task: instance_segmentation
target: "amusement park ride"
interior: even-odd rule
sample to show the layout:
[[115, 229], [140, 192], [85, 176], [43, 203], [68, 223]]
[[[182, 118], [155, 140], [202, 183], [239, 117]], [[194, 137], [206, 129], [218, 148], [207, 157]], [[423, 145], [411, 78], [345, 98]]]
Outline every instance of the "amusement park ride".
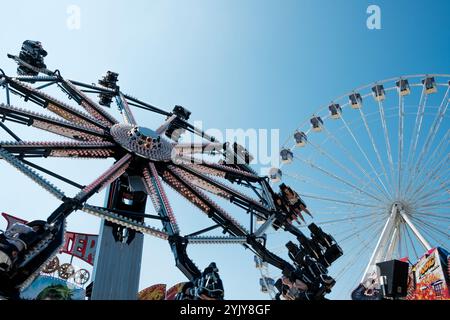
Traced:
[[[255, 253], [255, 262], [261, 273], [261, 288], [273, 298], [296, 300], [319, 300], [343, 283], [352, 285], [354, 299], [377, 299], [382, 285], [377, 267], [383, 262], [398, 258], [409, 263], [409, 297], [428, 296], [450, 298], [448, 265], [449, 187], [448, 181], [449, 137], [447, 109], [449, 102], [450, 75], [417, 75], [385, 80], [358, 89], [340, 97], [318, 111], [292, 134], [293, 146], [285, 145], [280, 152], [283, 168], [271, 168], [268, 177], [258, 175], [250, 165], [253, 157], [238, 143], [220, 142], [189, 123], [191, 113], [181, 105], [168, 112], [124, 93], [118, 85], [118, 74], [110, 71], [94, 85], [63, 78], [59, 70], [50, 71], [44, 63], [45, 51], [39, 41], [24, 41], [19, 56], [7, 55], [18, 64], [17, 76], [8, 76], [0, 68], [0, 85], [5, 92], [6, 102], [0, 104], [0, 126], [14, 141], [0, 142], [0, 158], [62, 202], [45, 220], [17, 223], [0, 235], [0, 296], [15, 299], [42, 272], [54, 271], [58, 263], [54, 256], [64, 249], [67, 216], [79, 210], [103, 219], [96, 252], [91, 299], [137, 299], [144, 234], [167, 240], [174, 255], [177, 266], [188, 279], [178, 295], [177, 299], [224, 299], [224, 289], [214, 261], [202, 271], [187, 254], [188, 244], [239, 244]], [[85, 186], [32, 162], [33, 158], [54, 158], [114, 159], [114, 164], [89, 184]], [[213, 221], [213, 225], [189, 234], [182, 234], [164, 184], [191, 203]], [[25, 142], [6, 123], [37, 128], [65, 138], [54, 142]], [[154, 130], [138, 125], [131, 108], [140, 108], [162, 117], [161, 125]], [[230, 207], [247, 214], [249, 225], [245, 225], [214, 200], [226, 201]], [[51, 183], [39, 172], [80, 190], [73, 197]], [[105, 207], [88, 204], [91, 196], [108, 188]], [[42, 107], [44, 114], [17, 107], [12, 100], [13, 94], [29, 105]], [[272, 240], [281, 235], [284, 258], [272, 247]], [[295, 191], [283, 181], [300, 181], [308, 190]], [[124, 121], [118, 121], [108, 110], [114, 101]], [[185, 134], [201, 137], [199, 143], [180, 143]], [[383, 103], [393, 96], [399, 103], [390, 109]], [[157, 214], [146, 214], [148, 196]], [[282, 274], [277, 282], [270, 276], [270, 267]], [[60, 99], [45, 91], [52, 88], [65, 98]], [[380, 144], [384, 137], [386, 160], [382, 159]], [[315, 223], [307, 225], [303, 213], [315, 218]], [[156, 220], [162, 223], [162, 229], [149, 225]], [[328, 275], [331, 267], [337, 272], [335, 279]], [[419, 262], [412, 264], [408, 259], [414, 254]], [[437, 93], [439, 88], [445, 88], [442, 100]], [[370, 103], [376, 105], [373, 113], [362, 110], [370, 110]], [[294, 223], [309, 231], [306, 236]], [[418, 104], [404, 102], [418, 97]], [[332, 231], [333, 236], [323, 231], [323, 226]], [[222, 228], [223, 235], [210, 234]], [[409, 149], [404, 145], [409, 132]], [[331, 203], [330, 208], [323, 207], [322, 203]], [[333, 214], [331, 221], [324, 213]], [[422, 140], [426, 126], [429, 131]], [[79, 106], [73, 107], [66, 98]], [[426, 252], [422, 257], [416, 252]]]
[[[224, 292], [217, 268], [213, 262], [202, 272], [187, 255], [188, 244], [241, 244], [255, 253], [259, 258], [281, 270], [283, 276], [276, 286], [281, 296], [296, 299], [323, 299], [335, 284], [335, 280], [326, 274], [329, 266], [344, 253], [333, 237], [314, 224], [309, 225], [310, 238], [291, 223], [301, 217], [304, 212], [311, 214], [299, 195], [288, 186], [282, 185], [279, 193], [273, 190], [268, 177], [259, 176], [249, 165], [253, 157], [237, 143], [222, 143], [188, 123], [190, 112], [178, 105], [171, 112], [167, 112], [124, 93], [118, 85], [118, 74], [109, 71], [96, 85], [65, 79], [59, 70], [52, 71], [46, 68], [43, 58], [48, 54], [37, 41], [25, 41], [19, 56], [7, 55], [19, 64], [17, 76], [9, 76], [0, 70], [0, 84], [6, 92], [6, 102], [0, 105], [1, 127], [16, 141], [0, 143], [0, 158], [8, 163], [61, 201], [61, 205], [53, 211], [45, 221], [34, 221], [21, 225], [22, 231], [15, 232], [7, 231], [0, 238], [0, 290], [3, 297], [14, 298], [43, 270], [59, 251], [63, 243], [66, 217], [79, 210], [103, 219], [94, 273], [92, 299], [136, 299], [144, 234], [167, 240], [175, 257], [176, 265], [189, 280], [180, 294], [179, 299], [223, 299]], [[89, 185], [84, 186], [33, 163], [29, 159], [49, 157], [101, 159], [113, 158], [116, 162]], [[163, 182], [203, 212], [214, 222], [212, 226], [187, 235], [182, 235], [168, 197], [164, 189]], [[272, 227], [294, 235], [297, 241], [286, 244], [292, 264], [267, 249], [265, 232]], [[25, 142], [4, 123], [7, 122], [29, 126], [59, 135], [70, 140], [54, 142]], [[132, 112], [132, 107], [140, 108], [165, 117], [160, 126], [153, 130], [139, 125]], [[249, 224], [247, 228], [213, 200], [209, 195], [224, 199], [248, 214]], [[12, 94], [57, 116], [53, 117], [17, 107], [11, 101]], [[39, 171], [81, 190], [74, 196], [68, 195], [40, 175]], [[50, 87], [56, 87], [82, 108], [76, 108], [43, 91]], [[102, 207], [87, 204], [90, 198], [105, 188], [109, 188], [106, 205]], [[180, 136], [188, 133], [201, 136], [203, 143], [179, 143]], [[105, 110], [115, 101], [123, 118], [122, 123]], [[145, 214], [147, 196], [151, 199], [157, 215]], [[209, 236], [204, 234], [219, 228], [223, 229], [224, 236]], [[220, 156], [220, 162], [207, 162], [202, 156]], [[161, 230], [146, 223], [150, 220], [159, 220], [162, 224]], [[88, 94], [98, 94], [99, 102], [94, 101]], [[264, 222], [255, 228], [255, 220]]]
[[[406, 299], [449, 299], [449, 228], [450, 224], [449, 207], [449, 122], [447, 110], [450, 102], [450, 74], [432, 74], [428, 75], [413, 75], [379, 81], [356, 89], [335, 99], [330, 103], [321, 107], [292, 133], [280, 152], [283, 168], [274, 168], [269, 172], [273, 182], [287, 181], [292, 185], [299, 186], [299, 195], [308, 200], [308, 205], [314, 213], [315, 224], [327, 227], [346, 254], [331, 268], [337, 283], [332, 291], [345, 292], [354, 299], [377, 299], [381, 297], [398, 298], [399, 294], [390, 296], [384, 292], [387, 286], [382, 271], [384, 262], [389, 262], [391, 266], [402, 266], [401, 262], [406, 262], [406, 271], [402, 276], [409, 289], [397, 287]], [[271, 279], [268, 268], [261, 268], [262, 279]], [[387, 280], [392, 285], [392, 275], [403, 273], [395, 270]], [[268, 287], [268, 293], [275, 295]]]

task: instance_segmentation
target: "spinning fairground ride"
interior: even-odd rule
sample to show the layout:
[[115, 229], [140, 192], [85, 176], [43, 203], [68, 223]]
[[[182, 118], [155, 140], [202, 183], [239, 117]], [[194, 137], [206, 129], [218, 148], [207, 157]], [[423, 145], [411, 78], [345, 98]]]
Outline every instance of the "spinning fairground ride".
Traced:
[[[214, 262], [201, 271], [187, 254], [187, 245], [239, 244], [253, 251], [261, 260], [279, 270], [282, 274], [276, 285], [278, 298], [320, 300], [331, 291], [336, 282], [328, 273], [328, 268], [344, 253], [332, 236], [312, 222], [303, 232], [295, 225], [304, 213], [311, 214], [299, 194], [284, 183], [277, 192], [272, 187], [268, 177], [258, 175], [251, 167], [252, 156], [239, 144], [220, 142], [189, 123], [190, 112], [178, 105], [170, 113], [124, 93], [118, 85], [118, 74], [110, 71], [96, 84], [88, 84], [64, 78], [59, 70], [49, 70], [43, 62], [47, 53], [40, 42], [27, 40], [23, 44], [19, 56], [7, 55], [18, 64], [17, 75], [7, 75], [0, 69], [0, 85], [4, 91], [4, 102], [0, 104], [0, 126], [12, 141], [0, 142], [0, 158], [26, 176], [61, 203], [46, 219], [15, 225], [0, 235], [0, 291], [3, 298], [16, 298], [54, 258], [63, 245], [67, 218], [76, 211], [82, 211], [103, 219], [93, 278], [92, 299], [137, 299], [143, 234], [167, 240], [175, 258], [176, 265], [189, 280], [178, 295], [178, 299], [223, 299], [224, 291], [218, 268]], [[86, 186], [39, 164], [52, 158], [99, 159], [114, 159], [114, 164]], [[183, 233], [165, 190], [169, 186], [181, 197], [188, 201], [213, 222], [211, 226], [188, 234]], [[291, 235], [286, 245], [287, 258], [283, 258], [269, 250], [272, 239], [268, 231]], [[143, 109], [161, 117], [160, 125], [155, 129], [139, 125], [133, 113], [134, 108]], [[56, 136], [54, 141], [23, 141], [21, 135], [20, 126], [46, 131]], [[96, 206], [88, 203], [93, 196], [107, 187], [109, 192], [104, 206]], [[156, 214], [146, 214], [147, 197], [151, 200]], [[182, 143], [185, 136], [198, 136], [201, 142]], [[110, 110], [112, 103], [116, 105], [120, 114], [115, 116]], [[76, 194], [69, 194], [63, 187], [77, 188]], [[234, 211], [224, 209], [218, 201], [226, 202]], [[155, 220], [162, 224], [162, 230], [154, 226]]]

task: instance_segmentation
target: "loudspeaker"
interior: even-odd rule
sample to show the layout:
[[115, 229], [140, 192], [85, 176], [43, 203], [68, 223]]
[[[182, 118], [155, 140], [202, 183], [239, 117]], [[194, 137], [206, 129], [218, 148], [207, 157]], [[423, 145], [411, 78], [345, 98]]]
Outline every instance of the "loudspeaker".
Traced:
[[380, 283], [383, 294], [386, 297], [394, 298], [405, 297], [407, 294], [407, 285], [409, 269], [409, 263], [397, 260], [391, 260], [375, 264], [379, 269]]

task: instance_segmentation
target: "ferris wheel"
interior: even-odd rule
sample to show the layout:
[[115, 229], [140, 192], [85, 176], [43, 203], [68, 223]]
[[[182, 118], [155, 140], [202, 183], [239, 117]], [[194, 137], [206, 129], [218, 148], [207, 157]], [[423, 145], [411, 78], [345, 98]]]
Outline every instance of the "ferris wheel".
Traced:
[[[375, 282], [376, 262], [406, 257], [411, 261], [417, 261], [431, 247], [449, 248], [450, 205], [449, 162], [449, 117], [447, 111], [449, 103], [449, 85], [450, 75], [431, 74], [405, 76], [376, 82], [356, 89], [337, 98], [319, 109], [293, 132], [285, 143], [280, 153], [282, 163], [281, 168], [272, 168], [270, 175], [273, 183], [283, 182], [295, 188], [308, 205], [316, 224], [327, 228], [341, 246], [345, 254], [330, 270], [337, 282], [334, 292], [336, 298], [349, 298], [352, 291], [361, 283]], [[263, 280], [273, 278], [274, 271], [266, 266], [260, 268]], [[268, 238], [279, 239], [282, 246], [283, 234], [268, 233]]]

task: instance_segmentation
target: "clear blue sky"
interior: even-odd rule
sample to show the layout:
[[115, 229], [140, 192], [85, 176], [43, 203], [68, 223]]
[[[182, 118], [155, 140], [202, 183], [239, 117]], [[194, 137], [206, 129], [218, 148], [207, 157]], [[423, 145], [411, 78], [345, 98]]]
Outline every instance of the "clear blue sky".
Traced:
[[[205, 128], [279, 128], [282, 141], [319, 106], [359, 85], [404, 74], [429, 73], [449, 73], [449, 23], [450, 1], [365, 1], [361, 0], [331, 1], [155, 1], [54, 1], [8, 1], [1, 6], [3, 28], [0, 34], [0, 67], [11, 75], [16, 67], [6, 59], [6, 53], [16, 53], [24, 39], [39, 39], [50, 54], [46, 60], [50, 68], [59, 68], [65, 77], [93, 83], [108, 69], [120, 73], [120, 85], [124, 91], [165, 109], [172, 109], [175, 104], [183, 105], [193, 112], [192, 120], [202, 120]], [[239, 247], [209, 247], [190, 250], [198, 265], [204, 266], [214, 259], [219, 264], [226, 289], [226, 299], [267, 298], [259, 292], [258, 275], [253, 266], [253, 255]], [[58, 203], [3, 163], [0, 163], [0, 179], [2, 183], [1, 210], [31, 219], [45, 217]], [[146, 238], [141, 280], [141, 288], [157, 283], [174, 284], [185, 279], [175, 267], [168, 245], [162, 241]], [[98, 164], [53, 161], [59, 172], [70, 170], [69, 175], [85, 183], [109, 165], [106, 161]], [[80, 213], [69, 219], [69, 229], [86, 232], [98, 232], [99, 220]], [[380, 6], [382, 15], [382, 30], [369, 30], [366, 26], [366, 9], [371, 3]], [[197, 224], [196, 216], [201, 216], [192, 206], [185, 206], [184, 200], [176, 200], [173, 206], [183, 222]], [[81, 29], [68, 30], [66, 8], [72, 3], [81, 7]], [[150, 113], [136, 112], [139, 122], [151, 127], [160, 123]], [[102, 194], [95, 199], [101, 204]], [[28, 139], [37, 139], [31, 132]], [[209, 225], [202, 220], [197, 225]]]

